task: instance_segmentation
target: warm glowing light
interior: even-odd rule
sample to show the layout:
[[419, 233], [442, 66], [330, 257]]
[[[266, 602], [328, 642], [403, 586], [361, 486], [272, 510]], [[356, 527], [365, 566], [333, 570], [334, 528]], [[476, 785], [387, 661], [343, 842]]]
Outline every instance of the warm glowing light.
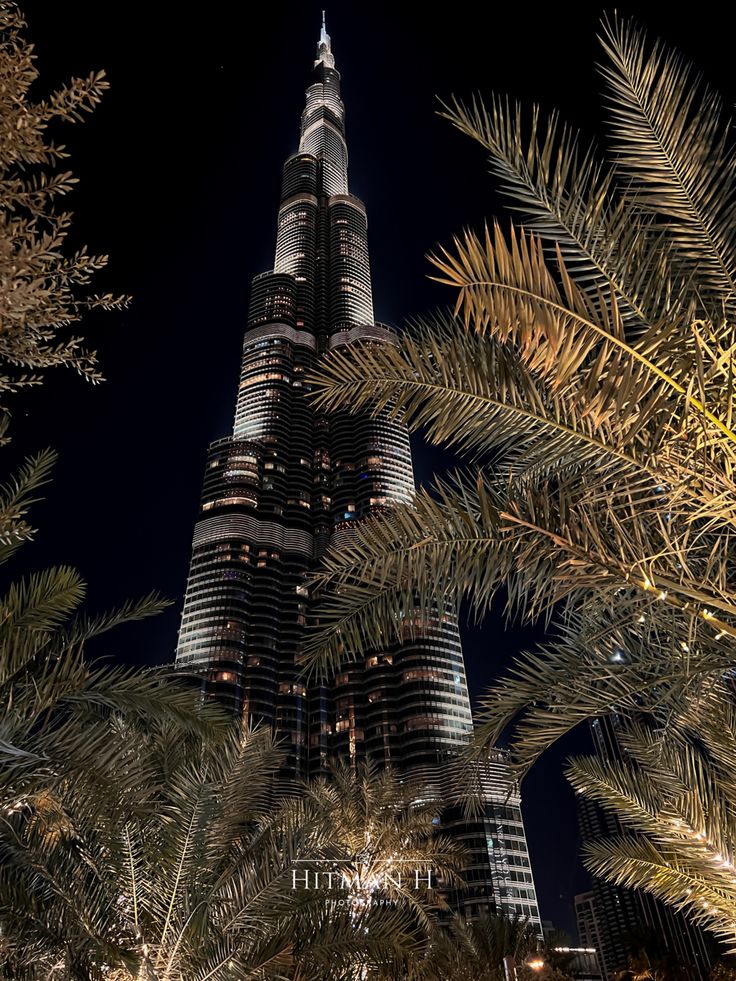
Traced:
[[559, 953], [576, 953], [593, 954], [597, 953], [597, 948], [587, 948], [563, 946], [553, 948], [554, 952]]
[[542, 970], [545, 966], [544, 960], [538, 958], [532, 960], [526, 961], [527, 965], [531, 970], [538, 971]]

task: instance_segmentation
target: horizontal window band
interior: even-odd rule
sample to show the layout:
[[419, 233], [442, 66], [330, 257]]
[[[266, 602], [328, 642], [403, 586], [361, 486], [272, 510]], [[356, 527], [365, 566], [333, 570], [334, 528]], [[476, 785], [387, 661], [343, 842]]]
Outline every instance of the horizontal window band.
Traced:
[[212, 542], [232, 540], [243, 541], [255, 544], [267, 544], [275, 548], [307, 555], [311, 555], [313, 550], [313, 537], [309, 532], [299, 529], [290, 529], [273, 521], [262, 521], [250, 515], [244, 514], [217, 515], [198, 522], [195, 527], [193, 541], [193, 549]]

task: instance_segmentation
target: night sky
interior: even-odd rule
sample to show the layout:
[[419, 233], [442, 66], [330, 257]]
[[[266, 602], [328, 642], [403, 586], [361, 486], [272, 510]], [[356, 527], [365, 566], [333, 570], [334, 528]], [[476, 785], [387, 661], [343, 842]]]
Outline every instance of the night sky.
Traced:
[[[134, 665], [172, 661], [207, 444], [231, 429], [250, 278], [272, 266], [281, 166], [297, 146], [298, 124], [319, 30], [321, 4], [308, 2], [241, 4], [212, 0], [189, 11], [169, 1], [24, 2], [41, 74], [37, 97], [71, 76], [105, 68], [112, 86], [99, 109], [83, 126], [65, 127], [57, 136], [69, 146], [80, 186], [66, 202], [75, 212], [75, 235], [112, 260], [95, 287], [134, 295], [129, 311], [92, 317], [86, 330], [108, 381], [94, 388], [69, 372], [57, 373], [44, 388], [15, 399], [12, 444], [5, 453], [4, 473], [24, 454], [51, 445], [61, 453], [54, 481], [33, 516], [40, 533], [3, 572], [5, 578], [55, 563], [74, 564], [88, 581], [88, 608], [99, 612], [155, 588], [175, 601], [167, 614], [109, 635], [99, 653]], [[427, 5], [343, 2], [328, 7], [327, 18], [346, 103], [351, 191], [367, 202], [376, 318], [398, 324], [409, 316], [452, 301], [448, 290], [429, 281], [426, 253], [459, 232], [503, 211], [480, 148], [436, 116], [437, 97], [501, 91], [562, 115], [595, 136], [601, 118], [596, 33], [603, 6], [451, 3], [432, 13]], [[566, 753], [586, 746], [584, 733], [544, 757], [524, 783], [524, 809], [542, 916], [574, 932], [573, 895], [588, 886], [579, 862], [574, 800], [559, 770]], [[731, 75], [732, 41], [715, 4], [701, 3], [680, 13], [661, 5], [617, 5], [693, 59], [731, 103], [736, 87]], [[542, 635], [532, 628], [507, 630], [500, 610], [481, 627], [465, 630], [466, 661], [472, 693], [476, 699], [511, 655]], [[446, 458], [416, 442], [413, 452], [418, 481], [425, 481]]]

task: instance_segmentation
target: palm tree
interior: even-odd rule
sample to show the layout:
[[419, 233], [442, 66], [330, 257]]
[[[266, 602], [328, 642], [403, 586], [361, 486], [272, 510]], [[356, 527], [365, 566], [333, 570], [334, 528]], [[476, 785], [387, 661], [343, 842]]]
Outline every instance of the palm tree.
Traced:
[[[43, 951], [70, 943], [80, 930], [97, 937], [105, 935], [104, 910], [91, 907], [84, 887], [94, 867], [92, 841], [105, 842], [105, 829], [115, 826], [119, 815], [149, 807], [152, 783], [151, 761], [142, 746], [157, 726], [166, 726], [176, 740], [206, 739], [215, 747], [226, 737], [231, 725], [224, 715], [198, 705], [198, 696], [160, 671], [146, 673], [91, 664], [86, 657], [86, 643], [121, 623], [153, 615], [165, 605], [154, 594], [107, 615], [91, 619], [79, 612], [85, 586], [75, 570], [58, 566], [11, 584], [0, 600], [0, 904], [0, 948], [20, 973], [43, 961]], [[33, 532], [25, 517], [39, 487], [46, 480], [54, 455], [46, 453], [27, 461], [15, 479], [0, 490], [0, 523], [5, 533], [0, 544], [0, 563], [8, 559]], [[108, 861], [107, 853], [97, 854], [100, 862]]]
[[632, 933], [629, 939], [630, 951], [625, 969], [618, 971], [615, 975], [616, 981], [687, 981], [692, 975], [692, 966], [682, 962], [678, 956], [663, 946], [661, 936], [656, 930], [644, 928]]
[[[614, 17], [602, 29], [610, 147], [608, 161], [554, 115], [546, 121], [501, 98], [466, 106], [452, 99], [442, 114], [487, 149], [491, 167], [525, 225], [466, 233], [432, 260], [438, 280], [456, 290], [455, 309], [412, 323], [401, 349], [376, 343], [342, 348], [327, 355], [312, 382], [317, 406], [388, 414], [468, 457], [468, 467], [358, 527], [351, 545], [329, 553], [316, 585], [322, 594], [319, 623], [304, 654], [310, 667], [328, 669], [344, 656], [392, 641], [439, 608], [456, 608], [465, 596], [481, 616], [501, 586], [507, 590], [509, 610], [534, 618], [561, 614], [550, 644], [521, 658], [488, 695], [478, 743], [488, 746], [511, 726], [514, 761], [522, 774], [548, 745], [589, 716], [615, 710], [622, 723], [648, 714], [655, 720], [645, 765], [659, 765], [652, 795], [673, 765], [664, 748], [691, 743], [715, 709], [732, 701], [733, 646], [736, 635], [734, 361], [736, 354], [736, 155], [719, 99], [677, 54], [649, 41], [634, 23]], [[689, 826], [697, 841], [718, 840], [725, 850], [708, 856], [718, 903], [703, 899], [687, 880], [665, 882], [629, 864], [623, 877], [704, 918], [727, 935], [734, 936], [733, 837], [720, 816], [696, 808]], [[714, 800], [733, 801], [719, 768], [706, 787], [693, 773], [685, 778], [704, 808]], [[717, 749], [723, 767], [736, 761], [733, 737], [726, 731]], [[716, 750], [694, 743], [698, 775]], [[642, 815], [637, 797], [620, 805]], [[577, 773], [579, 791], [592, 788]]]
[[328, 777], [314, 781], [305, 787], [306, 806], [335, 843], [339, 843], [338, 857], [347, 864], [350, 886], [346, 898], [353, 910], [368, 905], [375, 896], [410, 909], [425, 928], [432, 928], [427, 909], [445, 908], [444, 890], [464, 885], [456, 871], [462, 863], [464, 852], [456, 842], [435, 833], [435, 822], [439, 816], [440, 801], [426, 799], [426, 789], [421, 783], [401, 778], [368, 758], [357, 767], [348, 762], [336, 764]]
[[[430, 812], [403, 799], [398, 780], [368, 767], [340, 771], [333, 782], [312, 784], [302, 797], [284, 797], [275, 777], [285, 757], [268, 730], [229, 729], [225, 740], [183, 738], [180, 730], [166, 723], [139, 734], [122, 724], [130, 751], [124, 770], [129, 786], [93, 825], [77, 820], [64, 795], [35, 808], [31, 821], [15, 816], [16, 851], [23, 854], [3, 892], [15, 947], [5, 952], [14, 957], [17, 976], [74, 978], [221, 979], [240, 978], [350, 981], [400, 976], [423, 951], [428, 911], [436, 904], [431, 897], [394, 885], [398, 854], [447, 877], [458, 860], [454, 849], [434, 836]], [[325, 881], [328, 868], [335, 878], [326, 889], [316, 887], [315, 872]], [[129, 787], [134, 773], [140, 780], [135, 788]]]
[[504, 959], [510, 957], [519, 962], [537, 950], [538, 940], [533, 928], [524, 917], [510, 916], [488, 911], [471, 921], [453, 915], [448, 924], [438, 931], [428, 962], [421, 975], [422, 981], [505, 981]]

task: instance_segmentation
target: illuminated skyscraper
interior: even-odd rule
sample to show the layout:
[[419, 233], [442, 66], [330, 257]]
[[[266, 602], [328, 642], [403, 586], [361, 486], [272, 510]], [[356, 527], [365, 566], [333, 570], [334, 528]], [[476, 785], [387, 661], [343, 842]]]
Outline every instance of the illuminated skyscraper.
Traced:
[[[356, 759], [369, 755], [426, 781], [440, 795], [445, 767], [469, 739], [472, 721], [460, 640], [455, 624], [438, 617], [400, 645], [345, 664], [330, 686], [306, 685], [294, 662], [309, 610], [305, 580], [329, 544], [349, 540], [355, 523], [373, 512], [412, 499], [414, 484], [408, 433], [397, 421], [314, 411], [307, 397], [305, 377], [322, 353], [355, 343], [400, 344], [394, 329], [374, 322], [365, 205], [348, 190], [344, 111], [331, 43], [323, 22], [311, 86], [307, 88], [298, 151], [285, 162], [278, 216], [274, 268], [253, 280], [233, 434], [210, 445], [177, 652], [177, 667], [202, 674], [206, 690], [246, 717], [272, 725], [290, 746], [289, 771], [298, 778], [324, 773], [332, 759]], [[469, 903], [506, 905], [539, 919], [517, 796], [507, 802], [502, 763], [488, 760], [484, 776], [489, 812], [470, 825], [448, 815], [445, 822], [470, 843], [475, 857]]]

